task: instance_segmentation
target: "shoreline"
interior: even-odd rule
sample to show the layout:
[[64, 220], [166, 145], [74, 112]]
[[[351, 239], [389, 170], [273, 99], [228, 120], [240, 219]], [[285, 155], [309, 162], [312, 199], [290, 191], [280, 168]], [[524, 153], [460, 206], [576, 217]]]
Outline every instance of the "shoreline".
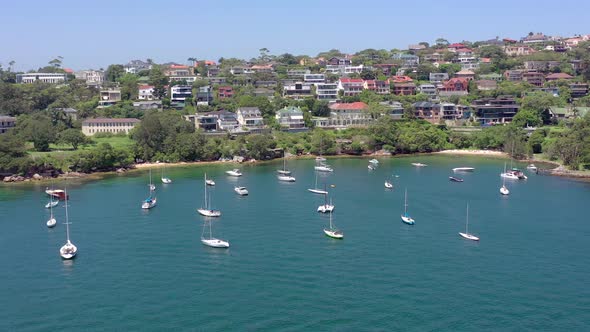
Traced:
[[[26, 178], [21, 181], [4, 182], [0, 180], [1, 185], [20, 184], [25, 184], [46, 185], [60, 180], [87, 181], [100, 180], [108, 176], [115, 175], [119, 176], [128, 173], [135, 173], [149, 168], [158, 169], [166, 167], [176, 168], [177, 167], [190, 167], [228, 164], [235, 165], [258, 165], [282, 159], [280, 158], [266, 160], [249, 160], [240, 162], [233, 160], [222, 161], [218, 160], [214, 161], [201, 161], [168, 163], [162, 162], [150, 162], [133, 164], [128, 168], [120, 169], [113, 171], [86, 173], [73, 172], [61, 174], [57, 177], [53, 178], [45, 178], [40, 179]], [[365, 159], [366, 158], [392, 158], [407, 157], [425, 155], [440, 155], [471, 156], [495, 158], [511, 158], [506, 152], [491, 150], [467, 150], [451, 149], [434, 152], [407, 154], [390, 154], [377, 151], [369, 154], [355, 155], [342, 154], [323, 156], [328, 159], [351, 158]], [[550, 164], [553, 168], [541, 170], [540, 174], [590, 181], [590, 171], [575, 171], [566, 169], [563, 165], [557, 162], [543, 159], [522, 159], [518, 162]], [[286, 160], [297, 160], [314, 159], [316, 155], [307, 154], [305, 155], [288, 155]]]

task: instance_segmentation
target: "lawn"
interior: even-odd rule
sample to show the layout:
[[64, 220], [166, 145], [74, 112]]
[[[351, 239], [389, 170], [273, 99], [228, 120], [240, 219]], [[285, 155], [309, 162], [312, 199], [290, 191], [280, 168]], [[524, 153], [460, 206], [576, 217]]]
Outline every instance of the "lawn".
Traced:
[[[33, 144], [30, 142], [26, 144], [28, 152], [33, 159], [44, 156], [50, 155], [58, 159], [64, 158], [76, 152], [71, 145], [57, 144], [50, 144], [50, 151], [46, 152], [38, 152], [33, 150]], [[97, 145], [101, 143], [108, 143], [115, 148], [119, 148], [128, 149], [132, 147], [134, 143], [129, 137], [125, 136], [111, 136], [113, 137], [92, 138], [92, 141], [96, 143], [92, 145], [80, 146], [79, 145], [78, 150], [86, 150], [93, 149]]]

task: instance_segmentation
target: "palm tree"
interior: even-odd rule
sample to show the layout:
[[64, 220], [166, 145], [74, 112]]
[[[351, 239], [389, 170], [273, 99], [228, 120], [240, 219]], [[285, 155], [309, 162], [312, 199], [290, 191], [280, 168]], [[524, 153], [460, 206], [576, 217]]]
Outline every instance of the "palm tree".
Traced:
[[189, 57], [187, 60], [187, 61], [189, 64], [189, 66], [195, 66], [195, 61], [196, 63], [197, 59], [193, 57]]

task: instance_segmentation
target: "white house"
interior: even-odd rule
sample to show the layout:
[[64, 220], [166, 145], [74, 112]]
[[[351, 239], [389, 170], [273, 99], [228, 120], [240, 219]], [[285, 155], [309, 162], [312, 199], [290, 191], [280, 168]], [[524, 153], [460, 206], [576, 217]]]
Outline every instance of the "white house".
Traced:
[[67, 79], [65, 73], [25, 73], [21, 74], [16, 74], [16, 82], [25, 84], [32, 83], [38, 81], [45, 83], [56, 84], [64, 83]]
[[98, 118], [94, 119], [88, 119], [82, 122], [82, 133], [87, 136], [91, 136], [97, 133], [101, 133], [106, 132], [114, 134], [124, 132], [126, 135], [136, 125], [141, 122], [139, 119], [131, 118]]
[[154, 86], [148, 85], [140, 85], [138, 89], [138, 99], [141, 100], [154, 100], [155, 98], [153, 94], [154, 90]]
[[238, 122], [241, 126], [250, 129], [260, 129], [264, 127], [263, 118], [261, 112], [258, 107], [239, 107], [236, 113]]
[[277, 111], [275, 117], [279, 123], [282, 128], [289, 129], [300, 129], [305, 128], [304, 118], [303, 115], [303, 111], [298, 107], [293, 106], [289, 106]]

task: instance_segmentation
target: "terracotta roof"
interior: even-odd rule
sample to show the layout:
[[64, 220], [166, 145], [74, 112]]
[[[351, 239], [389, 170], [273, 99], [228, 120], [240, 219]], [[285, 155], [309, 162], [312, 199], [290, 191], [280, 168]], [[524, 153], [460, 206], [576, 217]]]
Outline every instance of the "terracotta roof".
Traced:
[[137, 88], [140, 90], [153, 89], [154, 87], [155, 86], [147, 85], [141, 85]]
[[188, 66], [184, 65], [173, 64], [168, 68], [175, 69], [188, 69]]
[[458, 72], [457, 71], [456, 75], [474, 75], [476, 74], [472, 71], [468, 70], [462, 70]]
[[393, 82], [394, 83], [400, 83], [411, 82], [414, 80], [408, 76], [392, 76], [391, 79]]
[[465, 45], [461, 43], [455, 43], [451, 44], [447, 47], [456, 48], [461, 48], [465, 47]]
[[141, 122], [141, 120], [134, 118], [97, 118], [93, 119], [87, 119], [83, 121], [84, 125], [86, 123], [121, 123], [119, 122], [128, 123], [136, 123]]
[[566, 79], [571, 79], [574, 77], [570, 75], [565, 73], [553, 73], [555, 74], [551, 74], [547, 76], [546, 75], [546, 79]]
[[342, 83], [363, 83], [364, 81], [362, 79], [358, 78], [341, 78], [340, 81]]
[[368, 105], [363, 102], [354, 102], [352, 103], [334, 103], [329, 106], [330, 109], [335, 110], [364, 110], [368, 108]]

